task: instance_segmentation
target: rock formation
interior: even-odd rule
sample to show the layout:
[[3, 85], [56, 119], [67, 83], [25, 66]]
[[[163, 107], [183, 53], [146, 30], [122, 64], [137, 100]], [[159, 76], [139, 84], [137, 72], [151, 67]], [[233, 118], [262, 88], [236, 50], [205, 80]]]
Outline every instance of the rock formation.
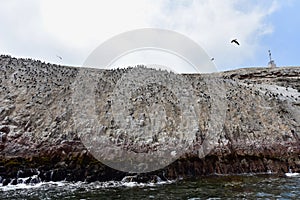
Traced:
[[[159, 141], [168, 138], [158, 135], [153, 136], [150, 143], [143, 141], [135, 144], [130, 142], [132, 139], [119, 132], [117, 123], [112, 115], [111, 96], [118, 82], [124, 74], [133, 69], [99, 70], [95, 69], [60, 66], [29, 59], [18, 59], [3, 55], [0, 58], [0, 179], [3, 184], [17, 183], [17, 178], [30, 177], [26, 182], [68, 180], [73, 181], [122, 180], [128, 173], [113, 169], [101, 163], [91, 155], [79, 137], [78, 124], [74, 118], [74, 113], [78, 111], [74, 102], [74, 95], [80, 74], [84, 73], [86, 77], [98, 76], [93, 100], [105, 133], [116, 144], [120, 143], [126, 149], [136, 153], [145, 152], [159, 148]], [[182, 76], [189, 81], [196, 101], [196, 107], [202, 111], [197, 113], [197, 121], [199, 128], [196, 133], [189, 150], [179, 157], [176, 161], [160, 170], [140, 176], [141, 181], [155, 175], [171, 179], [180, 177], [199, 176], [213, 174], [248, 173], [264, 173], [268, 172], [281, 173], [288, 172], [289, 168], [296, 172], [300, 170], [300, 67], [280, 67], [278, 68], [250, 68], [210, 74], [187, 74]], [[128, 108], [128, 114], [133, 123], [140, 123], [140, 126], [147, 126], [147, 113], [143, 115], [141, 110], [146, 106], [157, 104], [164, 108], [168, 120], [161, 134], [172, 134], [176, 129], [176, 123], [181, 120], [180, 116], [184, 111], [173, 102], [178, 101], [171, 91], [158, 85], [142, 88], [131, 95], [132, 108]], [[213, 127], [211, 120], [215, 120]], [[220, 101], [222, 105], [219, 109]]]

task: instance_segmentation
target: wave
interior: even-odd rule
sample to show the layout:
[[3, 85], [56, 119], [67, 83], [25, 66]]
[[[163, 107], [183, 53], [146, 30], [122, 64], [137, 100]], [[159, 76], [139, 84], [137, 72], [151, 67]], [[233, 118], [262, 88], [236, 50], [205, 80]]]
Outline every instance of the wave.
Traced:
[[0, 184], [0, 191], [21, 190], [27, 189], [42, 188], [61, 187], [70, 189], [74, 188], [78, 188], [93, 189], [117, 188], [120, 187], [154, 187], [159, 185], [170, 184], [175, 182], [175, 180], [168, 180], [164, 181], [159, 177], [157, 175], [157, 179], [146, 183], [144, 183], [138, 182], [133, 180], [134, 176], [128, 176], [124, 177], [121, 181], [109, 181], [103, 182], [97, 181], [90, 183], [78, 181], [78, 182], [61, 181], [55, 182], [54, 181], [44, 182], [41, 181], [36, 183], [31, 183], [33, 182], [26, 183], [26, 182], [30, 177], [33, 181], [37, 176], [38, 175], [33, 175], [35, 176], [24, 178], [20, 178], [19, 177], [17, 185], [13, 183], [13, 179], [9, 184], [6, 185]]

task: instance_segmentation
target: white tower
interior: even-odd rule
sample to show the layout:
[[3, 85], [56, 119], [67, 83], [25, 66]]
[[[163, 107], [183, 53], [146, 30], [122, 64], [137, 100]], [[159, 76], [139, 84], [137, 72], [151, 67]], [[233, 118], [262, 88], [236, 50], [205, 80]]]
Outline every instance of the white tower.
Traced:
[[274, 63], [274, 59], [273, 61], [271, 57], [271, 52], [272, 51], [268, 50], [269, 54], [269, 58], [270, 60], [268, 64], [268, 67], [271, 68], [275, 68], [276, 66], [275, 61]]

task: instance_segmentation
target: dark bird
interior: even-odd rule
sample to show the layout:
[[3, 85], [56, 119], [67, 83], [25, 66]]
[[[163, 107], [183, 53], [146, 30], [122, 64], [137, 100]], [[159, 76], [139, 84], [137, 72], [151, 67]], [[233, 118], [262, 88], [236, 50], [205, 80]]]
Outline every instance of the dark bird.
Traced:
[[236, 40], [238, 39], [234, 39], [230, 41], [232, 42], [230, 43], [236, 43], [234, 44], [240, 45], [240, 43]]
[[57, 55], [57, 56], [61, 61], [62, 59], [62, 57]]
[[211, 61], [214, 61], [214, 58], [212, 56]]

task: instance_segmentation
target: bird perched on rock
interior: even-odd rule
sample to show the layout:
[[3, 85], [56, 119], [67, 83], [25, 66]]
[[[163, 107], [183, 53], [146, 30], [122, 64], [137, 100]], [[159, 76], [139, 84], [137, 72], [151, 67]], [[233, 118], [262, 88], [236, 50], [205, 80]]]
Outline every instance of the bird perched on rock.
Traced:
[[232, 42], [230, 43], [236, 43], [234, 44], [240, 45], [240, 43], [236, 40], [238, 39], [234, 39], [230, 41]]

